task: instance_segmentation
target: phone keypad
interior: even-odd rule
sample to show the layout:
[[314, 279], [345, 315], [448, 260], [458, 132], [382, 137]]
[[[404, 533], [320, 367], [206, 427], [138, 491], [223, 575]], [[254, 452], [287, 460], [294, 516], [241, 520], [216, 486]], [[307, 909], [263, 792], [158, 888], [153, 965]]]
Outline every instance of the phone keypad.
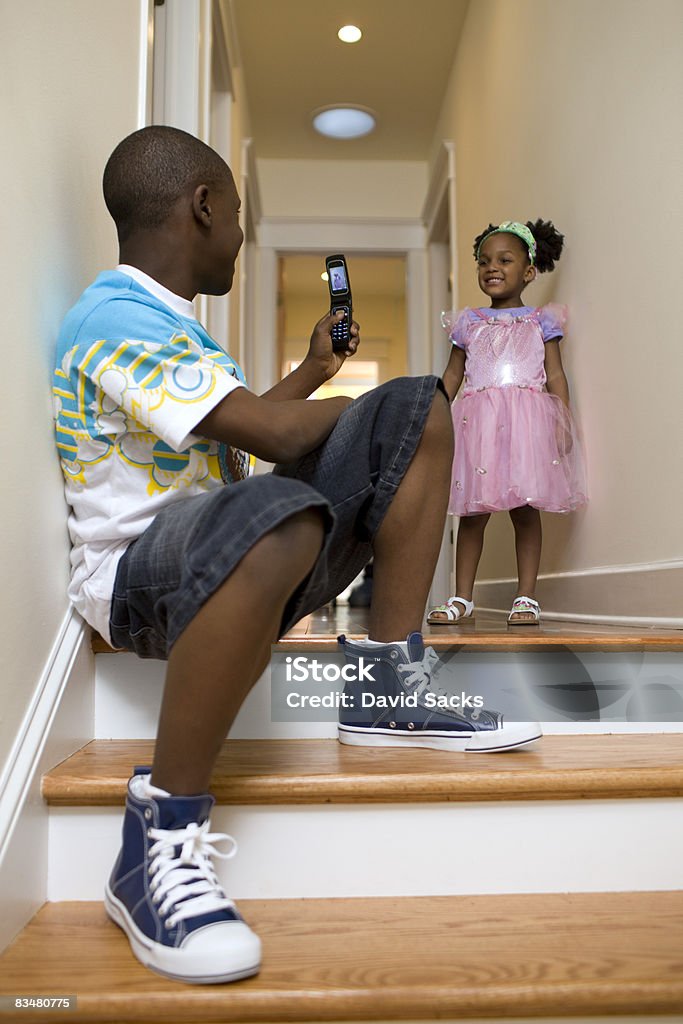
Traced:
[[339, 312], [339, 309], [343, 308], [344, 312], [344, 316], [342, 320], [332, 326], [331, 331], [333, 346], [338, 347], [343, 343], [348, 343], [350, 339], [349, 318], [349, 311], [347, 307], [339, 307], [335, 312]]

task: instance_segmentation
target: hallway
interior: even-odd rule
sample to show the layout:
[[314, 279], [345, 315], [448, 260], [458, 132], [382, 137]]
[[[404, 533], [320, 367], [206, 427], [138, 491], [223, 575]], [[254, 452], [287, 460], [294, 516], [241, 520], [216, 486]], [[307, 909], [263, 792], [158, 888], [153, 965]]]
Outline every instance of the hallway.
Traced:
[[[683, 7], [679, 0], [383, 0], [323, 5], [320, 0], [27, 0], [2, 2], [5, 140], [2, 270], [8, 383], [3, 406], [2, 671], [0, 682], [0, 996], [79, 996], [64, 1020], [286, 1022], [510, 1021], [683, 1022], [682, 948], [683, 508], [683, 349], [672, 303], [670, 257], [681, 221], [679, 98], [683, 93]], [[165, 664], [112, 652], [67, 601], [70, 545], [48, 385], [59, 323], [87, 283], [116, 262], [116, 238], [101, 196], [102, 167], [119, 139], [155, 121], [181, 127], [216, 147], [234, 171], [245, 241], [229, 297], [198, 297], [195, 314], [243, 367], [253, 392], [267, 392], [306, 335], [302, 319], [284, 311], [282, 268], [310, 256], [316, 268], [304, 309], [329, 301], [317, 269], [328, 253], [345, 252], [350, 266], [391, 264], [392, 288], [365, 286], [354, 312], [366, 331], [372, 373], [442, 374], [451, 349], [439, 319], [443, 309], [482, 306], [472, 242], [490, 223], [550, 217], [566, 237], [562, 261], [529, 285], [529, 305], [566, 304], [571, 312], [561, 351], [588, 459], [590, 503], [571, 515], [546, 515], [538, 597], [545, 612], [541, 627], [509, 629], [504, 621], [515, 585], [514, 539], [507, 515], [495, 517], [488, 530], [477, 582], [475, 624], [424, 630], [459, 682], [474, 680], [503, 696], [521, 678], [546, 733], [543, 743], [500, 755], [357, 748], [337, 742], [337, 718], [277, 717], [269, 671], [254, 686], [219, 757], [213, 827], [238, 835], [243, 854], [219, 877], [263, 935], [267, 950], [263, 975], [235, 985], [184, 987], [145, 971], [101, 908], [102, 881], [117, 849], [126, 772], [152, 755]], [[335, 657], [337, 634], [364, 635], [367, 612], [342, 606], [304, 619], [274, 648], [274, 662], [298, 651]], [[354, 139], [322, 138], [312, 118], [335, 104], [375, 116], [375, 129]], [[430, 604], [452, 593], [454, 521], [448, 521]], [[341, 42], [337, 29], [354, 20], [363, 31], [357, 43]], [[33, 1006], [21, 1018], [53, 1020], [55, 1011]], [[0, 1019], [15, 1022], [17, 1006], [3, 998]]]

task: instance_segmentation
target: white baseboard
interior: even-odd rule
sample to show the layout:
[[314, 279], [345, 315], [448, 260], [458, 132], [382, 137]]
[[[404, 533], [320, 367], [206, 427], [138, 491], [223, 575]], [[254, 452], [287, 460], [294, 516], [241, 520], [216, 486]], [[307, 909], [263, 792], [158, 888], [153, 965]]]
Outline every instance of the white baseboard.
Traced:
[[[635, 627], [683, 629], [683, 560], [599, 567], [567, 572], [541, 574], [538, 579], [537, 596], [546, 619]], [[475, 586], [475, 603], [478, 610], [503, 614], [508, 614], [518, 583], [514, 578], [479, 580]]]
[[89, 631], [85, 631], [80, 617], [71, 609], [66, 614], [19, 731], [0, 785], [0, 903], [4, 910], [0, 918], [0, 949], [7, 945], [46, 899], [48, 856], [48, 809], [41, 798], [40, 787], [43, 773], [79, 748], [92, 737], [94, 716], [94, 660], [89, 642]]

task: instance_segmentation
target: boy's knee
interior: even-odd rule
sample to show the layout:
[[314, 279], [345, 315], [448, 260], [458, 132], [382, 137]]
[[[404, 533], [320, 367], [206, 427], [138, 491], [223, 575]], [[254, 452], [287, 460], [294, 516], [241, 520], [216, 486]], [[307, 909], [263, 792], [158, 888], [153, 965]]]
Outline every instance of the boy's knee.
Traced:
[[245, 557], [245, 563], [258, 575], [266, 572], [271, 579], [277, 572], [285, 572], [290, 565], [294, 574], [301, 569], [307, 570], [314, 564], [322, 546], [325, 534], [326, 514], [324, 508], [312, 507], [298, 511], [284, 519], [260, 539]]
[[451, 451], [453, 446], [453, 426], [449, 403], [447, 398], [441, 390], [437, 389], [434, 395], [430, 409], [426, 419], [423, 434], [423, 440]]
[[317, 544], [318, 548], [322, 545], [325, 533], [326, 511], [323, 507], [310, 507], [302, 510], [290, 516], [277, 526], [273, 532], [278, 543], [288, 545], [292, 543], [297, 544]]

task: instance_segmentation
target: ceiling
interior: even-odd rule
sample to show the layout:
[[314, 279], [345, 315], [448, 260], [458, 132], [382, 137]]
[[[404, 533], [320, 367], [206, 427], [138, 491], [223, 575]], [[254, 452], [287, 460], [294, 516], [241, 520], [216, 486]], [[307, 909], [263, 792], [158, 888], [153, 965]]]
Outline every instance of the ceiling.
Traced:
[[[255, 156], [262, 158], [313, 159], [426, 160], [453, 61], [468, 0], [231, 0], [246, 88]], [[311, 126], [311, 113], [319, 107], [340, 103], [362, 105], [377, 113], [377, 128], [372, 134], [356, 140], [330, 140], [318, 135]], [[361, 28], [364, 37], [356, 44], [344, 44], [336, 37], [339, 27], [351, 23]]]

